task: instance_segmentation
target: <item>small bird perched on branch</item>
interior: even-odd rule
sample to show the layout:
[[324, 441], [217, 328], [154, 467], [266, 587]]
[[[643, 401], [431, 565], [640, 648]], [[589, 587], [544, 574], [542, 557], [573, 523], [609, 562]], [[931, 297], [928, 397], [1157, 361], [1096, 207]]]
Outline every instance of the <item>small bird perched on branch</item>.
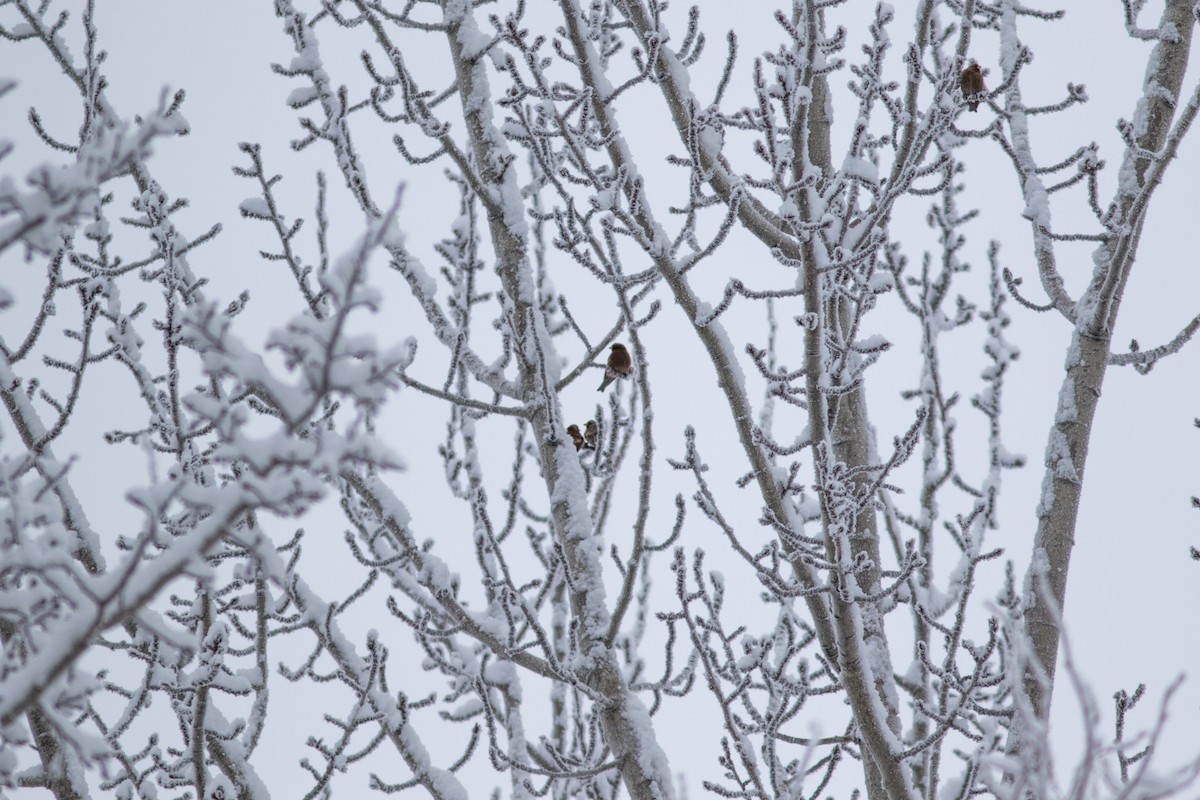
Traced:
[[604, 378], [597, 391], [604, 391], [615, 379], [629, 376], [632, 371], [632, 359], [626, 347], [618, 342], [611, 346], [611, 351], [607, 361]]
[[586, 442], [577, 425], [572, 424], [567, 427], [566, 431], [572, 440], [575, 446], [577, 452], [586, 446]]
[[598, 434], [598, 426], [595, 420], [588, 420], [585, 426], [583, 435], [586, 448], [594, 450], [597, 448]]
[[960, 84], [963, 97], [971, 111], [976, 111], [987, 90], [984, 83], [982, 70], [979, 64], [972, 61], [962, 73]]

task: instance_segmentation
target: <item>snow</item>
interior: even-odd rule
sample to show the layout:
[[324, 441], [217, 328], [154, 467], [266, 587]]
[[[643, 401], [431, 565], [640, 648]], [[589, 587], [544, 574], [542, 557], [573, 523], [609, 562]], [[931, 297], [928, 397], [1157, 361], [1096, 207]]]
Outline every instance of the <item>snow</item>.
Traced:
[[469, 61], [475, 61], [490, 43], [490, 39], [479, 31], [465, 3], [460, 0], [452, 0], [446, 4], [443, 14], [445, 23], [452, 25], [459, 24], [457, 36], [459, 42], [462, 46], [462, 56]]
[[258, 219], [269, 220], [274, 218], [267, 201], [261, 197], [252, 197], [242, 201], [239, 205], [239, 211], [243, 216]]
[[858, 179], [872, 185], [877, 185], [879, 180], [878, 169], [876, 165], [865, 159], [847, 156], [842, 165], [842, 172], [849, 177]]
[[728, 335], [717, 319], [713, 318], [714, 309], [709, 303], [695, 299], [696, 313], [693, 322], [698, 328], [704, 328], [714, 336], [718, 343], [718, 348], [722, 354], [720, 359], [721, 367], [727, 370], [737, 390], [744, 396], [745, 392], [745, 378], [737, 358], [737, 354]]
[[1044, 473], [1039, 500], [1035, 510], [1035, 515], [1038, 519], [1042, 519], [1048, 516], [1053, 507], [1055, 499], [1055, 492], [1053, 484], [1054, 478], [1054, 474], [1050, 469]]
[[484, 703], [477, 697], [473, 697], [466, 700], [448, 712], [449, 718], [457, 720], [466, 719], [478, 715], [484, 711]]
[[[343, 328], [334, 320], [340, 311], [354, 304], [356, 314], [383, 307], [384, 299], [359, 282], [357, 250], [338, 262], [320, 284], [328, 291], [328, 300], [322, 310], [335, 316], [321, 321], [306, 313], [295, 316], [268, 338], [282, 359], [263, 359], [240, 338], [242, 317], [234, 325], [220, 310], [223, 304], [197, 305], [184, 320], [184, 338], [201, 351], [206, 376], [190, 376], [220, 385], [223, 393], [220, 400], [206, 387], [184, 397], [184, 421], [196, 431], [210, 421], [213, 426], [212, 438], [221, 438], [220, 446], [207, 451], [208, 438], [197, 441], [195, 452], [185, 451], [185, 458], [194, 455], [197, 461], [235, 462], [248, 472], [232, 481], [227, 495], [214, 494], [211, 488], [185, 485], [213, 473], [176, 467], [162, 480], [131, 492], [130, 499], [150, 512], [178, 509], [186, 503], [203, 509], [202, 515], [212, 515], [239, 502], [245, 511], [271, 507], [283, 514], [300, 513], [359, 463], [398, 464], [400, 459], [374, 438], [312, 428], [311, 423], [326, 401], [341, 403], [338, 421], [382, 403], [396, 387], [387, 377], [396, 365], [408, 366], [415, 351], [415, 339], [393, 346], [391, 338], [406, 335], [409, 321], [389, 318], [373, 321], [376, 335], [358, 335], [362, 327]], [[559, 525], [551, 534], [559, 534], [569, 548], [572, 588], [581, 592], [586, 607], [582, 626], [571, 633], [595, 638], [608, 631], [603, 569], [608, 563], [604, 542], [598, 535], [591, 516], [596, 496], [589, 496], [587, 477], [562, 430], [562, 422], [584, 418], [577, 415], [578, 402], [565, 393], [564, 407], [557, 406], [552, 391], [539, 396], [542, 386], [531, 389], [539, 405], [529, 407], [539, 415], [521, 431], [524, 438], [536, 433], [539, 451], [526, 450], [528, 475], [536, 481], [538, 471], [552, 482], [547, 492], [554, 511], [551, 523], [538, 522], [539, 529]], [[389, 528], [389, 534], [370, 543], [373, 559], [399, 554], [396, 563], [380, 567], [380, 571], [417, 606], [450, 608], [463, 582], [453, 570], [461, 562], [443, 552], [446, 562], [405, 539], [412, 535], [409, 511], [374, 473], [359, 476], [381, 508], [364, 512], [369, 527]], [[151, 644], [157, 634], [164, 652], [153, 676], [164, 681], [176, 680], [168, 665], [188, 666], [184, 681], [195, 687], [212, 677], [225, 689], [243, 689], [267, 680], [257, 669], [240, 670], [231, 677], [216, 674], [229, 631], [217, 625], [205, 641], [214, 650], [199, 662], [187, 662], [185, 648], [191, 642], [172, 621], [145, 612], [137, 618], [142, 643]], [[18, 558], [57, 563], [74, 543], [62, 522], [64, 507], [74, 514], [71, 505], [61, 505], [31, 470], [14, 495], [20, 501], [0, 510], [0, 515], [23, 515], [36, 519], [37, 531], [44, 537]], [[556, 380], [564, 360], [557, 352], [558, 340], [549, 337], [538, 307], [522, 308], [521, 303], [545, 302], [545, 295], [553, 293], [551, 281], [542, 284], [543, 295], [538, 295], [529, 266], [522, 258], [503, 265], [514, 270], [517, 302], [500, 308], [495, 315], [517, 314], [527, 338], [521, 343], [527, 348], [521, 355], [543, 357], [549, 380]], [[70, 184], [80, 190], [76, 208], [61, 207], [36, 196], [28, 199], [28, 210], [47, 215], [46, 230], [35, 235], [52, 237], [80, 226], [86, 234], [100, 238], [108, 234], [107, 222], [90, 219], [92, 196], [101, 183], [91, 180]], [[728, 318], [713, 320], [713, 307], [683, 296], [683, 306], [695, 308], [693, 319], [721, 365], [723, 381], [744, 396], [747, 382], [737, 363], [742, 349], [734, 347], [730, 338], [742, 338], [736, 329], [730, 328], [728, 334], [719, 322], [732, 325]], [[295, 590], [303, 599], [305, 619], [317, 625], [333, 619], [332, 639], [338, 652], [337, 670], [361, 681], [366, 665], [347, 635], [336, 629], [336, 605], [321, 604], [301, 583]], [[398, 225], [390, 224], [387, 230], [371, 232], [389, 252], [428, 310], [438, 290], [436, 269], [427, 272], [417, 259], [403, 250], [404, 240]], [[100, 286], [98, 282], [86, 289], [100, 291], [111, 322], [106, 320], [108, 339], [119, 347], [122, 358], [138, 364], [142, 359], [143, 340], [123, 309], [116, 283]], [[524, 210], [529, 204], [520, 197], [517, 175], [524, 175], [525, 164], [520, 161], [485, 192], [485, 199], [499, 202], [504, 223], [514, 238], [528, 235]], [[645, 708], [637, 699], [618, 695], [619, 709], [646, 746], [638, 748], [639, 765], [649, 773], [666, 777], [667, 761], [653, 741], [654, 731]], [[456, 690], [480, 675], [494, 687], [502, 687], [519, 701], [521, 694], [520, 673], [511, 663], [487, 657], [486, 667], [469, 663], [471, 641], [462, 653], [455, 652], [446, 657], [454, 665], [466, 664]], [[417, 771], [428, 768], [430, 757], [392, 698], [380, 693], [369, 698], [391, 727], [387, 732], [401, 741], [406, 759]], [[316, 85], [297, 88], [286, 96], [292, 105], [336, 101], [326, 94], [328, 87], [315, 46], [307, 46], [292, 63], [294, 68], [310, 70]], [[458, 13], [457, 38], [466, 59], [477, 59], [492, 40], [475, 28], [470, 2], [457, 0], [447, 6], [447, 15]], [[510, 633], [504, 610], [514, 611], [520, 599], [507, 598], [507, 608], [498, 602], [457, 619], [465, 626], [472, 624], [494, 635]], [[509, 151], [502, 148], [501, 135], [528, 135], [528, 131], [509, 121], [497, 128], [489, 115], [484, 138], [492, 153], [477, 165], [484, 169], [500, 164]], [[230, 407], [227, 397], [248, 392], [267, 399], [284, 413], [281, 420], [261, 419], [247, 413], [247, 406]], [[273, 562], [266, 568], [279, 584], [270, 594], [269, 607], [280, 613], [292, 613], [287, 595], [293, 573], [282, 563]], [[948, 609], [961, 590], [965, 573], [961, 561], [952, 574], [946, 593], [934, 588], [921, 597], [935, 611]], [[990, 325], [985, 347], [998, 362], [984, 370], [985, 378], [998, 378], [1000, 366], [1016, 354]], [[473, 72], [473, 89], [466, 99], [467, 110], [489, 113], [492, 106], [483, 68]], [[879, 181], [878, 169], [865, 159], [850, 158], [842, 165], [844, 176], [867, 182]], [[462, 421], [459, 429], [464, 437], [493, 437], [496, 416]], [[863, 652], [866, 668], [883, 679], [889, 669], [884, 648], [868, 646]], [[618, 208], [624, 197], [612, 186], [594, 191], [593, 207], [605, 212]], [[746, 655], [735, 661], [742, 670], [753, 669], [762, 657], [766, 642], [746, 637]], [[462, 786], [449, 774], [426, 770], [429, 781], [452, 797], [466, 794]], [[699, 127], [700, 146], [709, 157], [719, 152], [723, 143], [717, 126]], [[663, 227], [654, 226], [647, 238], [654, 253], [667, 258], [672, 239]], [[212, 575], [197, 549], [202, 543], [186, 542], [198, 553], [182, 564], [176, 574]], [[1053, 440], [1047, 448], [1047, 459], [1053, 461], [1053, 475], [1073, 475], [1069, 457], [1063, 457]], [[868, 276], [867, 290], [877, 293], [894, 289], [893, 274], [882, 270]], [[1061, 425], [1075, 420], [1075, 395], [1068, 391], [1060, 399], [1057, 420]], [[240, 207], [243, 213], [269, 218], [271, 209], [262, 198], [249, 198]], [[668, 51], [669, 76], [687, 93], [688, 73]], [[255, 594], [242, 587], [224, 598], [241, 608], [252, 609], [256, 601]], [[495, 358], [494, 374], [500, 376], [502, 367], [514, 372], [510, 353], [499, 355], [489, 348], [478, 361]], [[819, 506], [810, 494], [787, 500], [806, 515], [819, 516]], [[1025, 199], [1028, 214], [1049, 217], [1043, 196], [1034, 191]], [[568, 608], [556, 606], [545, 614], [566, 629], [574, 621]], [[470, 715], [482, 712], [483, 701], [472, 695], [458, 706], [455, 713]], [[80, 582], [88, 591], [118, 592], [125, 591], [111, 582]], [[419, 365], [427, 375], [443, 367], [433, 353], [424, 353]], [[70, 461], [56, 461], [48, 451], [38, 466], [53, 471], [70, 467]], [[518, 717], [514, 716], [513, 727], [501, 732], [511, 738], [510, 747], [523, 746]], [[887, 340], [876, 334], [855, 344], [866, 351], [882, 348]], [[436, 324], [436, 335], [444, 341], [452, 340], [461, 332], [456, 326]], [[248, 714], [251, 728], [260, 728], [266, 705], [257, 703]], [[209, 721], [215, 731], [235, 732], [237, 726], [214, 715]], [[467, 460], [464, 471], [472, 478], [482, 478], [483, 468], [476, 460]], [[151, 421], [167, 420], [167, 403], [152, 404]], [[780, 214], [794, 217], [797, 213], [795, 202], [790, 198], [780, 204]], [[240, 757], [239, 748], [251, 749], [246, 735], [226, 745]], [[593, 79], [602, 98], [612, 91], [598, 71]], [[154, 541], [172, 548], [185, 543], [162, 533]], [[751, 740], [733, 735], [737, 746], [754, 756]], [[368, 720], [377, 712], [373, 707], [356, 709], [356, 719]], [[779, 459], [772, 473], [780, 480], [785, 476], [787, 459]], [[164, 207], [152, 191], [141, 199], [146, 206]], [[296, 475], [309, 469], [319, 472], [319, 480], [306, 481]], [[469, 331], [474, 338], [492, 334], [479, 323]], [[86, 624], [86, 618], [71, 618], [66, 634]], [[301, 26], [294, 32], [302, 37], [326, 28]], [[942, 314], [933, 324], [943, 330], [955, 322]], [[617, 138], [612, 145], [624, 156], [630, 155], [625, 141]], [[248, 532], [230, 527], [227, 535], [249, 541]], [[332, 137], [341, 137], [344, 132], [331, 123], [323, 130]], [[344, 154], [342, 162], [349, 175], [358, 167]], [[1013, 459], [998, 443], [995, 451], [1002, 462]], [[599, 59], [588, 42], [590, 67], [598, 67]], [[563, 697], [572, 689], [564, 681], [553, 688]], [[496, 558], [484, 556], [485, 572], [496, 568]], [[932, 524], [937, 518], [927, 512], [920, 515], [919, 523]], [[730, 571], [730, 592], [738, 593], [738, 578]], [[479, 291], [494, 291], [495, 276], [484, 274], [489, 284]], [[466, 233], [467, 221], [460, 217], [454, 233]], [[680, 410], [658, 415], [670, 425]], [[253, 578], [253, 570], [241, 564], [239, 577]], [[0, 378], [13, 374], [7, 363], [0, 365]], [[799, 446], [811, 433], [807, 428], [794, 439]], [[572, 282], [567, 275], [558, 276], [563, 287], [570, 289]], [[387, 632], [389, 619], [371, 621]], [[449, 520], [437, 518], [430, 527], [449, 525]], [[483, 525], [476, 521], [475, 536], [483, 537]], [[383, 432], [388, 441], [395, 441], [396, 430]], [[996, 390], [987, 386], [983, 396], [992, 399]], [[146, 360], [154, 362], [160, 354], [147, 351]], [[589, 386], [584, 398], [589, 405], [594, 399]], [[627, 511], [632, 505], [629, 498], [619, 498]], [[815, 327], [819, 320], [814, 316], [803, 321]], [[446, 303], [451, 309], [462, 295], [457, 295]], [[838, 250], [835, 257], [840, 263], [848, 254]], [[72, 520], [90, 532], [85, 519]], [[823, 247], [819, 245], [822, 262], [829, 263]], [[348, 139], [337, 139], [336, 146], [348, 146]], [[799, 346], [795, 335], [785, 347]], [[641, 418], [647, 423], [653, 416], [648, 410]], [[791, 80], [795, 71], [785, 71], [784, 80]], [[588, 329], [596, 322], [579, 318]], [[896, 705], [897, 699], [889, 694], [884, 700]], [[615, 575], [610, 565], [608, 577], [611, 586]], [[541, 496], [535, 505], [544, 506], [547, 496]], [[11, 413], [26, 415], [24, 405]], [[429, 427], [433, 421], [423, 418], [417, 421]], [[438, 546], [448, 550], [455, 547], [439, 541]], [[121, 566], [132, 566], [134, 562], [118, 560]], [[137, 543], [136, 530], [127, 540]], [[834, 220], [832, 213], [824, 213], [823, 219]], [[404, 400], [416, 399], [414, 389]], [[356, 540], [365, 548], [365, 535]], [[626, 665], [630, 674], [639, 667]], [[392, 683], [408, 690], [400, 680]], [[813, 194], [816, 208], [822, 202]], [[36, 596], [20, 599], [32, 603]], [[287, 369], [276, 366], [286, 360]], [[669, 790], [670, 779], [661, 782]], [[525, 393], [529, 384], [517, 388]], [[374, 630], [367, 637], [375, 642]], [[403, 649], [392, 649], [393, 657]], [[776, 644], [782, 649], [782, 635]], [[499, 47], [490, 56], [497, 58]]]
[[[691, 94], [690, 87], [690, 74], [686, 68], [669, 48], [665, 47], [661, 51], [667, 66], [669, 78], [680, 98], [686, 98]], [[663, 30], [665, 36], [665, 26]]]
[[581, 653], [581, 661], [575, 668], [582, 669], [602, 656], [602, 641], [611, 622], [603, 579], [601, 560], [603, 553], [603, 543], [594, 533], [586, 492], [586, 483], [578, 456], [561, 426], [556, 432], [556, 442], [553, 451], [557, 476], [550, 497], [552, 509], [563, 509], [565, 513], [565, 528], [559, 531], [568, 548], [568, 565], [574, 591], [583, 594], [582, 614], [586, 640], [593, 643], [593, 651]]
[[604, 211], [612, 210], [616, 205], [619, 199], [620, 195], [617, 187], [614, 183], [603, 190], [596, 193], [592, 199], [592, 204], [597, 210]]
[[854, 347], [856, 350], [864, 352], [873, 352], [885, 350], [890, 348], [891, 344], [886, 337], [881, 334], [874, 334], [855, 342]]
[[1064, 432], [1056, 426], [1051, 432], [1046, 449], [1045, 462], [1051, 469], [1056, 478], [1073, 483], [1080, 483], [1079, 476], [1075, 468], [1070, 454], [1068, 441]]
[[699, 134], [699, 141], [706, 157], [712, 160], [716, 160], [719, 156], [723, 147], [724, 141], [724, 136], [723, 129], [714, 125], [702, 127]]
[[657, 741], [654, 731], [654, 726], [648, 711], [644, 705], [634, 694], [626, 692], [623, 700], [622, 714], [634, 733], [637, 743], [633, 752], [643, 773], [655, 780], [658, 788], [662, 790], [661, 800], [674, 800], [675, 796], [669, 761]]
[[867, 281], [867, 288], [873, 294], [881, 294], [890, 290], [895, 287], [894, 275], [890, 271], [884, 270], [876, 270]]
[[1060, 389], [1055, 419], [1055, 425], [1064, 425], [1072, 423], [1077, 419], [1078, 413], [1076, 402], [1074, 381], [1064, 380]]

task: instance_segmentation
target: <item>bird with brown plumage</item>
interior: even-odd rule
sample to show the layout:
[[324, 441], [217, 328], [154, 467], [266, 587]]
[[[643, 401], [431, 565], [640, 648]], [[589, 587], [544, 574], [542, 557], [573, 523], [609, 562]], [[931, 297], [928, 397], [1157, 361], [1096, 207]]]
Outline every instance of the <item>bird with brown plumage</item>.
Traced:
[[632, 359], [626, 347], [618, 342], [611, 346], [611, 351], [608, 358], [604, 378], [597, 391], [604, 391], [615, 379], [627, 377], [632, 373]]
[[986, 87], [984, 83], [982, 70], [979, 64], [972, 61], [962, 73], [960, 83], [961, 92], [966, 103], [971, 111], [977, 111], [979, 104], [985, 99]]
[[586, 445], [585, 439], [578, 426], [573, 424], [567, 427], [566, 431], [572, 440], [577, 451], [583, 449]]

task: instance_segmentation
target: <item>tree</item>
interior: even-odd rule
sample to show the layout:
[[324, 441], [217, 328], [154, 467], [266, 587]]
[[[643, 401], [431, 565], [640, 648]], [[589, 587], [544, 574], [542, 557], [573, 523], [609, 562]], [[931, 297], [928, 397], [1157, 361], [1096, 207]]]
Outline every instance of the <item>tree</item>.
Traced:
[[[718, 747], [719, 764], [687, 779], [721, 796], [799, 798], [863, 789], [871, 800], [969, 796], [1166, 796], [1193, 784], [1200, 755], [1172, 771], [1154, 762], [1162, 718], [1145, 741], [1125, 735], [1126, 716], [1145, 692], [1116, 694], [1116, 740], [1102, 744], [1098, 709], [1061, 646], [1066, 594], [1089, 444], [1108, 364], [1147, 371], [1188, 342], [1200, 316], [1162, 347], [1114, 352], [1114, 328], [1154, 195], [1200, 107], [1200, 88], [1184, 93], [1196, 5], [1168, 0], [1156, 28], [1137, 28], [1143, 3], [1125, 3], [1127, 34], [1149, 44], [1144, 90], [1122, 132], [1118, 181], [1106, 199], [1099, 145], [1035, 146], [1033, 119], [1075, 112], [1088, 93], [1076, 83], [1052, 106], [1026, 106], [1034, 69], [1023, 27], [1062, 19], [1008, 0], [916, 3], [914, 40], [895, 53], [896, 11], [880, 2], [864, 27], [855, 3], [799, 1], [770, 15], [774, 42], [747, 64], [734, 31], [714, 59], [699, 13], [636, 0], [510, 4], [275, 1], [290, 56], [273, 67], [301, 130], [291, 149], [321, 161], [314, 214], [297, 213], [301, 178], [276, 175], [270, 146], [244, 142], [233, 170], [251, 192], [238, 211], [274, 240], [260, 255], [289, 288], [224, 294], [216, 285], [253, 279], [205, 256], [222, 239], [220, 224], [189, 236], [180, 221], [187, 203], [158, 177], [151, 148], [188, 132], [182, 91], [135, 118], [113, 105], [94, 2], [76, 16], [24, 0], [0, 2], [7, 52], [46, 51], [83, 101], [76, 138], [66, 141], [35, 109], [31, 127], [60, 159], [0, 187], [0, 254], [37, 265], [41, 295], [7, 293], [0, 387], [5, 406], [0, 594], [0, 781], [57, 796], [261, 798], [279, 790], [268, 722], [310, 697], [326, 723], [308, 736], [306, 796], [412, 787], [439, 799], [474, 796], [499, 779], [459, 776], [490, 765], [513, 796], [669, 798], [689, 742], [668, 741], [660, 720], [680, 703], [716, 710], [714, 729], [688, 733]], [[1019, 350], [1008, 340], [1012, 298], [1024, 309], [1059, 315], [1071, 329], [1046, 456], [1031, 553], [998, 547], [1001, 474], [1024, 463], [1005, 447], [1005, 385]], [[968, 148], [985, 145], [1009, 160], [1032, 241], [1032, 269], [1006, 270], [999, 241], [981, 244], [963, 205]], [[1047, 721], [1063, 661], [1086, 713], [1085, 752], [1068, 788], [1055, 779]], [[99, 427], [110, 451], [142, 460], [138, 474], [76, 466], [59, 445]], [[130, 534], [96, 524], [81, 485], [122, 496]], [[614, 342], [627, 343], [635, 369], [601, 396], [590, 388]], [[692, 408], [664, 403], [658, 366], [683, 354]], [[986, 43], [999, 51], [985, 89], [964, 98], [962, 74]], [[905, 420], [877, 436], [867, 389], [901, 401]], [[1075, 288], [1059, 268], [1060, 252], [1091, 247], [1095, 272]], [[944, 366], [971, 336], [981, 343], [982, 383]], [[893, 346], [918, 370], [902, 392], [876, 376]], [[1051, 202], [1090, 209], [1089, 233], [1064, 233], [1051, 222]], [[446, 425], [437, 451], [412, 448], [429, 414]], [[329, 578], [337, 530], [356, 571]], [[727, 578], [696, 539], [718, 530]], [[453, 195], [453, 219], [432, 233], [433, 202]], [[988, 269], [976, 279], [967, 255], [984, 251]], [[1020, 294], [1035, 273], [1047, 302]], [[908, 222], [924, 211], [932, 240]]]

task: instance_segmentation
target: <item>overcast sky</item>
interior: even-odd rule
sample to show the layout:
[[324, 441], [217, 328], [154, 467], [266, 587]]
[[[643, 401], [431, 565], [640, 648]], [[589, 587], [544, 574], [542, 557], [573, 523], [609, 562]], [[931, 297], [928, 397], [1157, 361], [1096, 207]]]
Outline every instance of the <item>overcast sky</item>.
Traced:
[[[1070, 648], [1108, 720], [1113, 692], [1147, 682], [1152, 704], [1177, 675], [1189, 673], [1172, 712], [1175, 757], [1193, 753], [1200, 724], [1200, 565], [1187, 560], [1188, 545], [1200, 546], [1200, 526], [1187, 498], [1200, 492], [1200, 432], [1190, 422], [1200, 414], [1200, 342], [1143, 376], [1121, 367], [1109, 370], [1092, 443], [1067, 602], [1066, 619]], [[268, 2], [221, 0], [199, 3], [129, 0], [99, 4], [98, 24], [112, 103], [126, 117], [153, 109], [164, 89], [184, 88], [191, 136], [159, 143], [150, 166], [168, 194], [191, 201], [178, 218], [193, 238], [219, 220], [225, 228], [214, 243], [192, 256], [192, 269], [210, 280], [209, 295], [229, 300], [248, 285], [255, 314], [241, 317], [239, 332], [253, 343], [300, 305], [281, 285], [285, 273], [258, 260], [257, 250], [273, 246], [263, 225], [239, 218], [236, 207], [254, 188], [230, 169], [247, 163], [236, 147], [242, 141], [262, 142], [268, 171], [284, 173], [290, 214], [312, 216], [316, 168], [330, 174], [334, 206], [333, 250], [343, 250], [362, 230], [323, 147], [293, 154], [287, 143], [301, 134], [285, 99], [298, 82], [272, 74], [270, 63], [290, 61], [292, 48]], [[1110, 197], [1122, 151], [1114, 122], [1133, 114], [1150, 46], [1126, 37], [1119, 0], [1066, 0], [1064, 24], [1025, 22], [1021, 31], [1037, 56], [1023, 85], [1030, 106], [1058, 101], [1068, 82], [1087, 84], [1090, 103], [1034, 125], [1034, 151], [1048, 164], [1095, 140], [1109, 166], [1102, 178], [1102, 201]], [[1133, 336], [1146, 348], [1166, 342], [1200, 310], [1197, 204], [1200, 140], [1194, 130], [1152, 206], [1114, 344], [1123, 350]], [[1005, 548], [1022, 572], [1028, 559], [1044, 447], [1070, 329], [1063, 320], [1012, 305], [1009, 336], [1023, 351], [1008, 384], [1007, 446], [1030, 459], [1024, 471], [1006, 473], [1000, 529], [990, 543]], [[735, 441], [719, 414], [694, 403], [696, 383], [712, 387], [711, 368], [665, 295], [666, 307], [649, 337], [656, 392], [659, 460], [681, 455], [683, 425], [697, 424], [713, 462]], [[0, 135], [17, 143], [0, 174], [21, 179], [33, 164], [62, 158], [34, 141], [24, 116], [33, 104], [62, 139], [73, 138], [80, 113], [73, 89], [36, 45], [0, 42], [0, 77], [18, 79], [18, 89], [0, 99]], [[967, 255], [979, 277], [986, 274], [987, 240], [1001, 241], [1003, 263], [1024, 279], [1032, 299], [1042, 302], [1016, 178], [996, 145], [979, 140], [966, 147], [965, 203], [982, 208]], [[117, 500], [145, 464], [138, 453], [115, 454], [97, 438], [125, 413], [139, 414], [119, 395], [95, 386], [85, 396], [78, 427], [58, 445], [59, 458], [78, 453], [76, 486], [104, 530], [135, 524], [138, 516]], [[433, 451], [443, 434], [445, 414], [405, 395], [391, 416], [397, 450], [413, 467], [393, 481], [423, 530], [436, 538], [463, 521], [443, 511], [445, 488]], [[377, 195], [390, 197], [389, 185], [407, 184], [399, 220], [414, 251], [436, 265], [430, 247], [456, 213], [456, 200], [438, 165], [420, 170], [407, 166], [381, 141], [362, 141]], [[742, 57], [730, 97], [745, 97], [750, 57], [777, 40], [767, 2], [700, 3], [711, 50], [692, 80], [712, 91], [725, 29], [738, 28]], [[874, 420], [884, 444], [911, 421], [911, 408], [895, 395], [916, 382], [915, 366], [899, 356], [884, 359], [867, 380]], [[655, 93], [619, 112], [651, 183], [673, 177], [660, 160], [675, 143]], [[0, 257], [0, 282], [17, 296], [16, 307], [0, 315], [0, 335], [15, 336], [42, 287], [44, 262], [10, 251]], [[388, 345], [411, 334], [429, 338], [396, 284], [382, 286], [389, 305], [376, 333]], [[729, 276], [778, 277], [734, 247], [696, 278], [698, 291], [717, 294]], [[358, 46], [324, 28], [322, 53], [334, 82], [362, 85]], [[665, 740], [674, 771], [689, 772], [693, 796], [700, 796], [699, 779], [718, 777], [710, 756]], [[1056, 740], [1069, 752], [1078, 716], [1075, 694], [1061, 681], [1055, 695]], [[1055, 201], [1056, 229], [1091, 233], [1097, 230], [1077, 192]], [[1091, 245], [1061, 246], [1059, 266], [1075, 294], [1091, 272]], [[424, 79], [450, 73], [445, 43], [437, 40], [405, 54]], [[852, 0], [829, 14], [858, 43], [875, 3]], [[921, 204], [910, 201], [893, 225], [913, 228], [909, 257], [919, 261], [921, 241], [932, 243]], [[733, 311], [728, 322], [738, 350], [763, 334], [758, 309]], [[998, 80], [998, 42], [994, 33], [976, 32], [970, 53]], [[913, 32], [909, 3], [900, 2], [891, 28], [893, 65]], [[981, 366], [972, 349], [947, 354], [968, 389]], [[916, 335], [910, 319], [882, 314], [875, 322], [894, 340]], [[584, 419], [595, 401], [590, 378], [567, 399]], [[721, 547], [718, 535], [695, 518], [688, 546]], [[304, 786], [293, 745], [278, 744], [279, 766]], [[574, 267], [554, 267], [554, 283], [570, 296], [581, 279]], [[611, 324], [610, 306], [579, 311], [595, 332]], [[661, 497], [690, 488], [663, 468]], [[849, 118], [835, 107], [835, 161]], [[992, 113], [983, 109], [958, 124], [983, 127]], [[1151, 27], [1163, 4], [1151, 1], [1140, 20]], [[739, 465], [716, 463], [715, 474], [732, 480]], [[13, 448], [10, 422], [2, 419], [3, 449]], [[499, 425], [482, 433], [503, 442], [510, 429]], [[834, 91], [844, 96], [845, 70], [833, 78]], [[668, 527], [673, 511], [665, 500], [657, 510]], [[1200, 73], [1194, 63], [1184, 84], [1189, 93]], [[327, 533], [331, 548], [342, 548], [337, 526]], [[683, 34], [682, 4], [671, 27]], [[0, 24], [10, 24], [11, 11], [0, 8]], [[857, 61], [857, 43], [842, 55]]]

